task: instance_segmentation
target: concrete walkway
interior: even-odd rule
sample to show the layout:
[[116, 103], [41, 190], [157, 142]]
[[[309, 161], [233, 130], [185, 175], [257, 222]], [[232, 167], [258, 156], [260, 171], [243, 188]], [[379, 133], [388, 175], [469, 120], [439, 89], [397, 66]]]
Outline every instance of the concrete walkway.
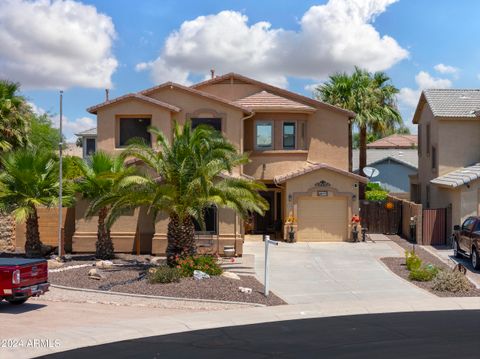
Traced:
[[[415, 300], [421, 301], [429, 298], [433, 295], [416, 287], [397, 276], [384, 266], [379, 259], [383, 257], [396, 257], [404, 255], [404, 251], [385, 236], [380, 235], [374, 242], [358, 243], [288, 243], [279, 243], [278, 247], [270, 246], [270, 289], [290, 304], [302, 304], [313, 303], [328, 304], [332, 303], [348, 306], [352, 303], [359, 301], [383, 301], [386, 305], [392, 301]], [[245, 242], [244, 253], [255, 255], [255, 262], [258, 279], [263, 283], [264, 267], [264, 242]]]

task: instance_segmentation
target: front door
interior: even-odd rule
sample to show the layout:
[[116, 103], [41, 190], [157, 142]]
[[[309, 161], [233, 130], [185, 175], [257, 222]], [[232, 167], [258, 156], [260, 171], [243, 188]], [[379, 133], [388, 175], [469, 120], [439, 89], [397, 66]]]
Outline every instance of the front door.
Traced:
[[254, 214], [254, 230], [253, 230], [255, 234], [274, 234], [277, 232], [281, 232], [282, 217], [281, 212], [281, 192], [275, 191], [264, 191], [260, 192], [261, 196], [268, 202], [269, 208], [266, 212], [264, 216], [258, 214]]

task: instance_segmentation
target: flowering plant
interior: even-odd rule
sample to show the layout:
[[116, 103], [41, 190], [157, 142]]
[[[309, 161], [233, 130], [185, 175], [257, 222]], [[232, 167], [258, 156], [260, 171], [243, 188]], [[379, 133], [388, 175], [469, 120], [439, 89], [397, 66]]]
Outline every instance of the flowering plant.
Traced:
[[353, 215], [353, 218], [352, 216], [351, 222], [356, 224], [360, 223], [360, 217], [357, 215]]

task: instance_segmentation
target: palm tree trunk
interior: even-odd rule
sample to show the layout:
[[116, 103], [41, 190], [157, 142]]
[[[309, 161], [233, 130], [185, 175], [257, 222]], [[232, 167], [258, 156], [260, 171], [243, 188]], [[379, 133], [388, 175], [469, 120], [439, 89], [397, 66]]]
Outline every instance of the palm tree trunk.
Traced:
[[[367, 163], [367, 129], [365, 125], [364, 126], [360, 126], [359, 143], [359, 174], [363, 176], [365, 176], [363, 169], [366, 167]], [[365, 185], [361, 183], [359, 186], [359, 193], [360, 199], [364, 199], [365, 195]]]
[[180, 221], [179, 217], [175, 215], [170, 215], [168, 224], [167, 237], [168, 243], [166, 252], [167, 256], [167, 265], [173, 266], [177, 263], [178, 259], [184, 258], [196, 254], [195, 231], [194, 224], [191, 218], [187, 216], [183, 221]]
[[38, 219], [38, 216], [36, 208], [34, 208], [33, 213], [28, 216], [26, 222], [26, 233], [25, 252], [27, 257], [41, 257], [42, 253], [42, 247], [43, 245], [40, 239]]
[[105, 207], [99, 210], [98, 217], [98, 228], [97, 232], [96, 253], [96, 257], [102, 259], [110, 259], [114, 258], [114, 248], [112, 240], [110, 235], [110, 231], [105, 224], [105, 220], [108, 214], [108, 208]]

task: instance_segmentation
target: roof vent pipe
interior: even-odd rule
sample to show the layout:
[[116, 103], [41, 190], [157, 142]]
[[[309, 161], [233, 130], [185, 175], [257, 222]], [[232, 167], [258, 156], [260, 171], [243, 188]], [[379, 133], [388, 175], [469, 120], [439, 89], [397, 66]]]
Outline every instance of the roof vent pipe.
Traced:
[[109, 89], [105, 89], [105, 101], [109, 101]]
[[211, 74], [211, 78], [212, 80], [215, 76], [215, 70], [213, 69], [210, 70]]

